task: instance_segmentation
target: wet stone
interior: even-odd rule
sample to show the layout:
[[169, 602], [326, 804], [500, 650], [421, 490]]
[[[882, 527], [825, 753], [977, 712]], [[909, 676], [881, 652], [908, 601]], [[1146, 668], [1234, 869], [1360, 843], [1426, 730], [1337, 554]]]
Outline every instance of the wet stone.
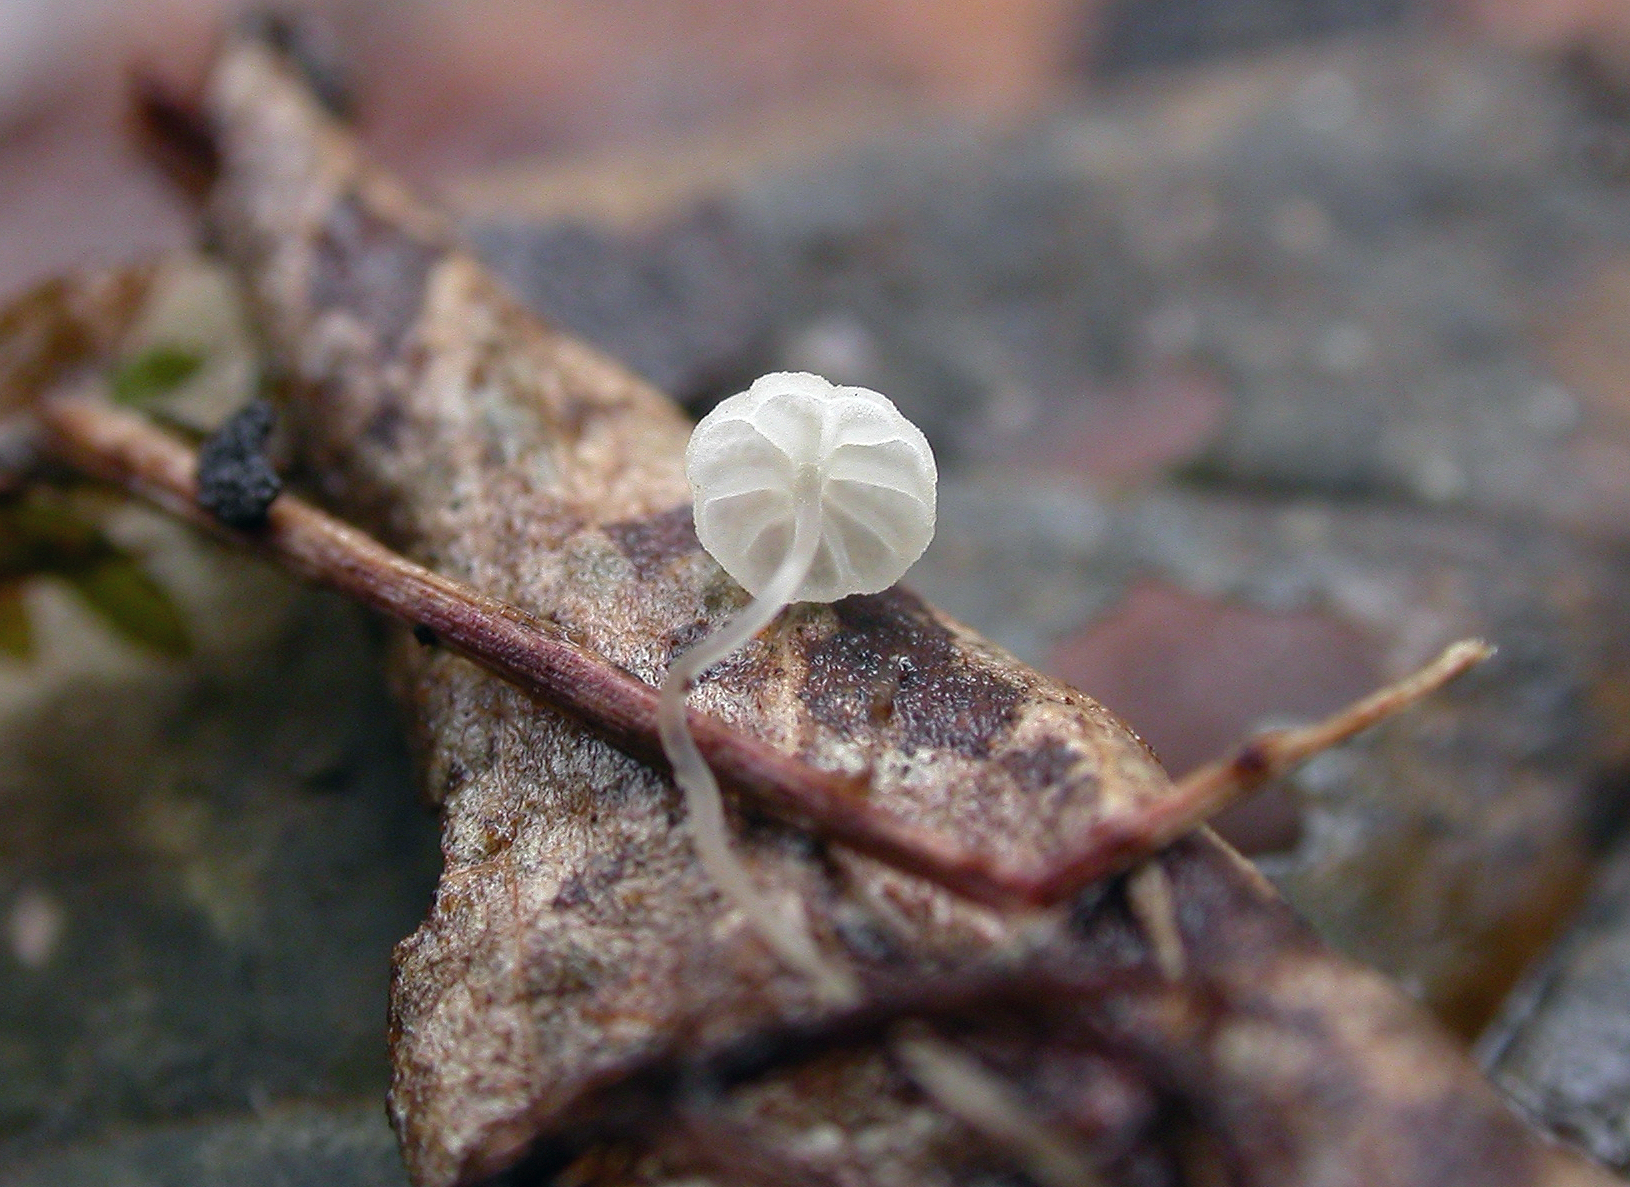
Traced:
[[1622, 537], [1630, 517], [1630, 426], [1620, 408], [1622, 277], [1630, 252], [1630, 189], [1580, 158], [1580, 136], [1600, 118], [1563, 72], [1403, 31], [1173, 77], [1143, 76], [1022, 130], [998, 135], [944, 127], [763, 176], [650, 233], [568, 226], [480, 231], [499, 268], [543, 309], [687, 397], [725, 394], [724, 381], [775, 369], [806, 369], [888, 392], [927, 433], [945, 465], [988, 462], [1088, 477], [1116, 487], [1174, 474], [1239, 488], [1473, 508]]
[[1484, 1066], [1509, 1098], [1531, 1121], [1622, 1173], [1630, 1169], [1630, 1018], [1625, 1007], [1630, 981], [1630, 848], [1622, 847], [1598, 881], [1576, 923], [1511, 998], [1478, 1047]]
[[239, 1117], [152, 1128], [43, 1155], [0, 1170], [0, 1187], [45, 1187], [63, 1184], [117, 1184], [124, 1187], [266, 1187], [408, 1187], [395, 1139], [377, 1101], [321, 1107], [299, 1106]]
[[[218, 604], [199, 611], [199, 652], [184, 665], [113, 651], [81, 622], [41, 616], [43, 657], [31, 672], [0, 672], [0, 1168], [0, 1183], [399, 1182], [380, 1171], [393, 1144], [379, 1106], [388, 1078], [384, 1029], [390, 951], [427, 909], [439, 864], [435, 824], [417, 804], [399, 722], [379, 678], [377, 635], [360, 612], [330, 596], [297, 591], [258, 565], [198, 561], [190, 546], [168, 550], [168, 578], [184, 590], [213, 587]], [[307, 1121], [261, 1117], [282, 1107], [334, 1100], [369, 1100], [367, 1136], [355, 1136], [313, 1104]]]
[[1383, 25], [1395, 21], [1417, 6], [1409, 0], [1119, 0], [1110, 4], [1093, 60], [1100, 72], [1119, 73], [1205, 59], [1280, 42], [1306, 40]]
[[474, 229], [475, 243], [497, 274], [513, 286], [520, 297], [552, 322], [606, 351], [682, 402], [720, 391], [729, 382], [752, 377], [743, 369], [768, 327], [763, 314], [771, 296], [765, 291], [755, 246], [724, 208], [706, 204], [657, 227], [624, 234], [581, 223], [532, 226], [522, 223], [496, 223]]
[[1114, 707], [1124, 719], [1135, 722], [1171, 772], [1181, 775], [1228, 751], [1253, 727], [1289, 710], [1308, 719], [1331, 713], [1380, 685], [1379, 645], [1369, 632], [1323, 609], [1264, 610], [1147, 577], [1131, 587], [1111, 611], [1055, 645], [1046, 665]]
[[[1209, 363], [1228, 378], [1234, 409], [1196, 467], [1216, 481], [1335, 494], [1361, 494], [1543, 517], [1576, 526], [1611, 527], [1600, 499], [1623, 494], [1589, 461], [1591, 442], [1618, 434], [1558, 372], [1537, 329], [1594, 267], [1623, 253], [1627, 194], [1623, 187], [1583, 169], [1572, 155], [1582, 114], [1578, 100], [1560, 80], [1514, 62], [1448, 53], [1428, 43], [1395, 41], [1391, 53], [1348, 52], [1255, 75], [1256, 93], [1231, 120], [1217, 122], [1197, 153], [1182, 161], [1154, 146], [1139, 176], [1124, 175], [1117, 188], [1153, 201], [1125, 205], [1128, 237], [1145, 248], [1164, 307], [1151, 323], [1162, 350]], [[1186, 231], [1160, 225], [1187, 212]]]

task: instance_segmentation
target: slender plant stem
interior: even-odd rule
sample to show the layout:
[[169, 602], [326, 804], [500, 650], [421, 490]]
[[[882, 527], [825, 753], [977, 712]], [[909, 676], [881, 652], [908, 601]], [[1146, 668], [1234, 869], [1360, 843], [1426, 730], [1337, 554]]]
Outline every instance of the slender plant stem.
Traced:
[[[35, 405], [47, 453], [72, 468], [118, 485], [194, 524], [260, 551], [294, 573], [407, 623], [428, 629], [446, 646], [523, 690], [541, 704], [583, 721], [614, 745], [644, 762], [665, 763], [658, 728], [659, 691], [571, 640], [533, 615], [425, 569], [296, 497], [284, 494], [272, 504], [265, 527], [250, 533], [227, 529], [196, 504], [196, 454], [140, 417], [90, 397], [54, 396]], [[1062, 858], [1031, 869], [979, 853], [944, 835], [914, 826], [868, 800], [863, 780], [810, 766], [703, 713], [686, 713], [697, 750], [720, 782], [781, 819], [965, 897], [992, 907], [1043, 906], [1064, 900], [1089, 883], [1123, 870], [1195, 827], [1234, 798], [1327, 748], [1421, 700], [1493, 653], [1486, 644], [1471, 639], [1454, 645], [1420, 671], [1309, 728], [1260, 735], [1227, 759], [1195, 771], [1133, 817], [1108, 820], [1071, 839]]]

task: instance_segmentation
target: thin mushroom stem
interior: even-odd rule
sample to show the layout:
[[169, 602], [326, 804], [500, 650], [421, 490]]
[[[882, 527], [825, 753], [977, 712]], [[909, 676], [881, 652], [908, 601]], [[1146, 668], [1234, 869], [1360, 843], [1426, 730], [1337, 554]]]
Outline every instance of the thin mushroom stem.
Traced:
[[661, 690], [657, 716], [658, 732], [676, 781], [685, 796], [690, 832], [702, 868], [728, 901], [738, 908], [782, 961], [811, 978], [831, 1001], [849, 1000], [855, 994], [851, 978], [821, 954], [808, 929], [801, 902], [794, 896], [777, 903], [755, 887], [745, 866], [731, 848], [719, 784], [697, 746], [688, 721], [686, 702], [691, 685], [706, 669], [735, 652], [773, 621], [805, 581], [820, 542], [819, 477], [805, 467], [797, 482], [794, 529], [790, 547], [768, 583], [742, 612], [673, 661]]
[[[663, 704], [683, 703], [692, 683], [707, 669], [732, 654], [771, 623], [790, 601], [807, 574], [819, 543], [819, 506], [813, 501], [799, 500], [792, 543], [786, 556], [767, 585], [741, 612], [712, 634], [705, 637], [673, 661], [662, 689]], [[683, 749], [688, 731], [675, 739]]]

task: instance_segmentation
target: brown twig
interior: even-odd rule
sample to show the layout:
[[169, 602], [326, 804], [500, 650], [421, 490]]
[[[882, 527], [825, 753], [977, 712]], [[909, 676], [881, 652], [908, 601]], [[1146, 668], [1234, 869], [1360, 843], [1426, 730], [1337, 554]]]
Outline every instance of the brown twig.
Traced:
[[[529, 614], [415, 564], [298, 498], [285, 495], [272, 504], [265, 527], [249, 533], [226, 528], [197, 505], [195, 452], [140, 417], [89, 397], [54, 396], [38, 402], [49, 453], [78, 470], [121, 486], [194, 524], [256, 549], [303, 577], [434, 634], [437, 640], [526, 692], [541, 704], [579, 718], [623, 751], [651, 764], [664, 764], [656, 729], [657, 690]], [[1047, 905], [1064, 900], [1089, 883], [1120, 871], [1197, 825], [1236, 796], [1419, 700], [1490, 654], [1486, 644], [1458, 643], [1427, 668], [1311, 728], [1262, 735], [1229, 760], [1203, 768], [1179, 783], [1133, 825], [1115, 823], [1088, 830], [1065, 858], [1038, 870], [1020, 869], [911, 824], [868, 802], [855, 778], [815, 768], [693, 710], [691, 727], [702, 752], [722, 783], [783, 819], [988, 906]]]
[[[50, 452], [72, 467], [123, 487], [194, 524], [265, 553], [300, 576], [434, 634], [437, 641], [522, 689], [541, 703], [583, 720], [618, 748], [648, 763], [664, 763], [655, 726], [658, 691], [526, 612], [425, 569], [298, 498], [284, 495], [271, 504], [265, 527], [249, 533], [224, 527], [196, 503], [196, 454], [142, 418], [95, 399], [69, 396], [42, 400], [39, 413]], [[807, 825], [856, 850], [984, 902], [1010, 902], [1016, 897], [978, 856], [892, 817], [866, 802], [854, 778], [817, 769], [693, 710], [690, 722], [700, 750], [723, 782], [785, 819]]]
[[1118, 821], [1090, 831], [1076, 843], [1074, 851], [1026, 889], [1031, 902], [1055, 902], [1167, 845], [1239, 797], [1284, 774], [1306, 760], [1411, 707], [1494, 654], [1494, 648], [1479, 639], [1454, 642], [1429, 664], [1307, 728], [1265, 732], [1248, 740], [1231, 756], [1194, 770], [1142, 816], [1135, 830]]

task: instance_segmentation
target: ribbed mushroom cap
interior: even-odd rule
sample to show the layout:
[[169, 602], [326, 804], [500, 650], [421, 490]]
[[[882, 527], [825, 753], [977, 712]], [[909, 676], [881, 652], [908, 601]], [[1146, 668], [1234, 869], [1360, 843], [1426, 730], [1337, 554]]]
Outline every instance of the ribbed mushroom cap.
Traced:
[[762, 376], [746, 391], [724, 400], [695, 427], [687, 452], [687, 475], [693, 492], [695, 524], [700, 542], [734, 580], [755, 595], [765, 586], [792, 544], [796, 508], [794, 490], [801, 468], [813, 465], [820, 479], [821, 537], [811, 568], [793, 600], [828, 602], [854, 594], [877, 592], [894, 584], [923, 553], [934, 532], [936, 467], [927, 439], [884, 395], [861, 388], [836, 386], [815, 374], [784, 372]]

